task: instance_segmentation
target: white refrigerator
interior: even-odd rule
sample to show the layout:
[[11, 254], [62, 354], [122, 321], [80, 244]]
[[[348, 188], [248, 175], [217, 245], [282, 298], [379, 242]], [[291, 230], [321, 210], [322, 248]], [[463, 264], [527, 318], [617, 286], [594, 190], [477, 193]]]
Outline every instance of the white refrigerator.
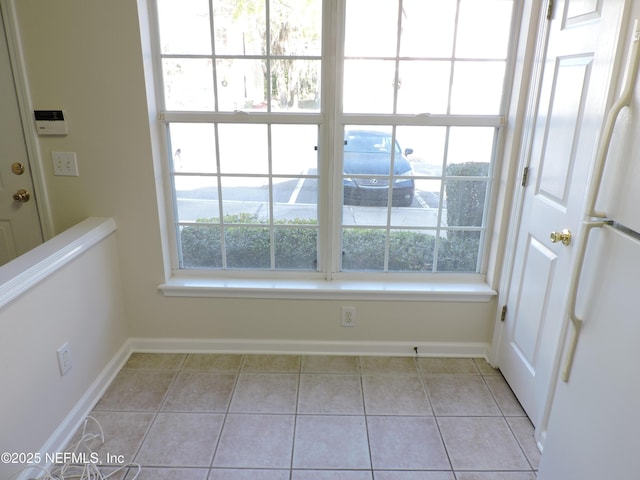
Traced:
[[639, 31], [636, 23], [631, 28], [628, 61], [620, 98], [611, 111], [603, 129], [590, 196], [587, 200], [589, 215], [583, 226], [581, 249], [583, 261], [578, 261], [572, 275], [576, 291], [569, 300], [568, 314], [571, 319], [564, 353], [566, 360], [562, 375], [557, 384], [537, 480], [604, 480], [640, 479], [640, 86], [637, 82]]

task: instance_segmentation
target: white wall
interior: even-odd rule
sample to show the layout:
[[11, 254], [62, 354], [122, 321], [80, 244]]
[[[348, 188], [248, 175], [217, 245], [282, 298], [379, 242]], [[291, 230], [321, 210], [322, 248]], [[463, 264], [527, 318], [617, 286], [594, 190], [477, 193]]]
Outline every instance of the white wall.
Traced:
[[[403, 302], [399, 301], [352, 302], [358, 309], [358, 328], [346, 329], [339, 326], [340, 301], [262, 300], [195, 298], [166, 298], [156, 289], [165, 279], [161, 223], [157, 205], [156, 170], [150, 133], [140, 32], [136, 2], [132, 0], [14, 0], [33, 106], [38, 109], [57, 108], [67, 111], [70, 134], [59, 138], [39, 137], [45, 178], [49, 188], [54, 227], [59, 231], [90, 215], [114, 217], [118, 225], [118, 242], [127, 313], [132, 336], [161, 338], [272, 339], [295, 341], [348, 341], [469, 342], [487, 345], [491, 341], [496, 303]], [[49, 155], [53, 150], [77, 152], [80, 177], [53, 177]]]
[[[51, 452], [62, 451], [62, 444], [93, 405], [91, 403], [111, 379], [110, 375], [120, 367], [116, 359], [124, 356], [128, 336], [115, 235], [109, 221], [89, 220], [64, 233], [16, 260], [0, 267], [0, 390], [0, 452], [37, 452], [48, 445]], [[56, 350], [67, 341], [71, 352], [72, 369], [62, 377], [58, 367]], [[0, 478], [5, 478], [25, 465], [0, 464]], [[20, 281], [28, 287], [16, 297], [16, 275], [32, 272]], [[60, 258], [71, 261], [63, 265], [57, 264]], [[59, 268], [41, 279], [43, 272]], [[71, 248], [64, 249], [70, 242], [75, 242]]]

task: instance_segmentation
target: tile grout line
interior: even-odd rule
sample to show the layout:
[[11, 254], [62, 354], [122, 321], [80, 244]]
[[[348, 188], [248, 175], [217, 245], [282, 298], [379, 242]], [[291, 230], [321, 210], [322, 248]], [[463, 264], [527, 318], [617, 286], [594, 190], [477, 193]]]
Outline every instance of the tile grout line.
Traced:
[[[189, 354], [184, 354], [184, 357], [176, 370], [160, 369], [150, 369], [148, 370], [167, 371], [173, 371], [174, 375], [157, 407], [153, 413], [153, 417], [140, 442], [131, 460], [135, 462], [145, 442], [159, 415], [172, 387], [183, 368]], [[134, 369], [132, 370], [144, 371], [144, 369]], [[121, 372], [124, 368], [124, 365], [121, 370]], [[130, 359], [133, 354], [128, 358]]]
[[418, 373], [418, 377], [429, 403], [436, 427], [445, 452], [446, 454], [450, 469], [450, 470], [456, 479], [457, 477], [454, 470], [449, 451], [443, 437], [442, 432], [438, 418], [430, 392], [425, 379], [425, 374], [420, 363], [418, 358], [416, 356], [415, 360]]
[[[208, 411], [197, 412], [179, 409], [162, 410], [167, 406], [169, 397], [181, 374], [188, 372], [186, 368], [190, 354], [185, 354], [176, 370], [166, 368], [126, 369], [130, 371], [160, 371], [174, 373], [168, 386], [157, 406], [150, 410], [136, 410], [137, 412], [152, 414], [148, 425], [132, 458], [133, 463], [139, 455], [161, 413], [219, 413], [224, 416], [221, 423], [208, 467], [199, 465], [147, 465], [148, 468], [173, 468], [206, 469], [209, 479], [215, 469], [214, 461], [222, 440], [222, 433], [231, 412], [230, 408], [244, 367], [247, 362], [247, 355], [243, 354], [239, 366], [234, 370], [224, 370], [224, 372], [234, 373], [235, 377], [225, 408], [218, 411]], [[430, 415], [381, 413], [377, 416], [416, 416], [433, 418], [449, 464], [449, 472], [454, 480], [460, 478], [453, 467], [449, 451], [444, 441], [439, 419], [448, 417], [461, 418], [483, 417], [490, 418], [502, 418], [525, 459], [530, 469], [517, 471], [535, 475], [536, 470], [525, 449], [508, 420], [512, 416], [507, 416], [501, 406], [495, 393], [490, 387], [487, 379], [495, 375], [484, 372], [473, 358], [474, 365], [477, 371], [474, 375], [481, 375], [483, 384], [488, 390], [500, 413], [499, 415], [440, 415], [436, 413], [423, 366], [418, 357], [414, 357], [414, 363], [423, 394], [429, 403]], [[357, 372], [359, 383], [370, 468], [357, 470], [369, 472], [375, 479], [375, 474], [368, 418], [376, 413], [368, 413], [364, 384], [365, 380], [364, 360], [362, 356], [357, 356]], [[297, 385], [293, 415], [293, 432], [288, 476], [289, 480], [293, 480], [295, 471], [294, 466], [294, 459], [296, 448], [296, 435], [299, 417], [305, 415], [300, 412], [300, 406], [304, 361], [304, 355], [300, 355], [297, 370]], [[349, 373], [347, 372], [336, 372], [320, 368], [317, 373], [314, 368], [306, 374], [322, 374], [334, 376]], [[408, 372], [394, 372], [390, 370], [378, 373], [391, 377]], [[114, 410], [102, 410], [106, 412], [129, 413], [134, 411], [119, 408]], [[238, 466], [233, 468], [237, 470], [249, 469], [254, 470], [263, 468]], [[347, 413], [342, 414], [328, 412], [320, 415], [355, 415]], [[280, 374], [285, 372], [267, 370], [262, 373]], [[271, 415], [284, 415], [284, 413], [267, 413]], [[512, 418], [529, 418], [525, 415]], [[367, 375], [375, 375], [374, 371]], [[223, 372], [215, 370], [218, 374]], [[460, 470], [466, 472], [471, 470]]]
[[297, 429], [299, 405], [302, 370], [303, 359], [300, 355], [300, 362], [298, 368], [298, 373], [297, 386], [295, 408], [293, 416], [293, 426], [292, 435], [291, 452], [291, 456], [289, 464], [289, 474], [288, 476], [289, 480], [293, 480], [294, 457], [295, 453], [295, 442]]
[[359, 375], [361, 392], [363, 411], [363, 415], [367, 440], [367, 445], [369, 456], [369, 460], [371, 476], [372, 479], [375, 478], [374, 469], [373, 455], [371, 445], [371, 441], [369, 429], [369, 418], [367, 413], [367, 409], [364, 388], [364, 370], [362, 367], [362, 357], [358, 355], [358, 371]]
[[[535, 469], [520, 440], [518, 436], [515, 432], [508, 420], [508, 418], [498, 400], [497, 396], [487, 382], [486, 377], [482, 372], [478, 366], [474, 358], [474, 363], [476, 363], [476, 367], [480, 371], [483, 382], [486, 387], [489, 391], [501, 414], [501, 417], [506, 425], [509, 431], [513, 437], [520, 450], [527, 462], [533, 473]], [[507, 387], [512, 391], [510, 387], [507, 382]], [[501, 373], [499, 377], [504, 378]], [[514, 398], [518, 399], [514, 395]]]
[[209, 470], [207, 474], [207, 478], [211, 475], [211, 470], [215, 468], [214, 463], [222, 437], [223, 431], [225, 427], [230, 411], [231, 404], [240, 378], [240, 374], [246, 360], [246, 355], [243, 354], [239, 365], [237, 371], [235, 371], [235, 379], [233, 387], [230, 392], [222, 423], [220, 427], [213, 451], [210, 463], [209, 464]]

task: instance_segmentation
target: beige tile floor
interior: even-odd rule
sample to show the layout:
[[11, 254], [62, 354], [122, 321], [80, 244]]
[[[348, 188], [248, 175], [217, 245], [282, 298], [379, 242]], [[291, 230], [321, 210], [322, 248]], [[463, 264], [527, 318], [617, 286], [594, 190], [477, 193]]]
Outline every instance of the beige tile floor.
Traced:
[[502, 376], [482, 359], [465, 359], [332, 356], [183, 354], [135, 354], [130, 358], [91, 413], [103, 426], [106, 441], [101, 450], [142, 465], [141, 479], [232, 480], [522, 480], [534, 479], [539, 460], [530, 423]]

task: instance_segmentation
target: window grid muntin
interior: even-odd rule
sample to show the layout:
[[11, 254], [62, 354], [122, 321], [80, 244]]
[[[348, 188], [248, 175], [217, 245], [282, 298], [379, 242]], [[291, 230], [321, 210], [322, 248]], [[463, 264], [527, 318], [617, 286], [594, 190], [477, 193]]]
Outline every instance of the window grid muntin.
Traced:
[[[217, 44], [216, 35], [216, 17], [213, 4], [216, 0], [210, 0], [208, 4], [209, 10], [209, 33], [211, 54], [174, 53], [176, 52], [166, 53], [161, 50], [163, 46], [160, 41], [160, 65], [167, 59], [179, 60], [184, 59], [205, 59], [211, 61], [212, 75], [211, 79], [213, 90], [214, 110], [218, 112], [230, 110], [220, 110], [220, 102], [218, 77], [219, 69], [217, 60], [258, 60], [263, 61], [265, 65], [267, 84], [265, 90], [267, 112], [272, 113], [273, 92], [272, 63], [279, 60], [295, 61], [312, 60], [322, 62], [322, 54], [318, 55], [271, 55], [271, 32], [272, 28], [270, 10], [272, 0], [265, 0], [265, 38], [264, 43], [265, 53], [261, 55], [257, 54], [218, 54], [216, 48]], [[166, 110], [166, 81], [162, 68], [161, 72], [163, 91], [162, 100], [163, 110]], [[319, 75], [318, 95], [322, 90], [322, 83]], [[158, 37], [161, 38], [161, 22], [159, 22]], [[324, 29], [321, 22], [320, 28], [321, 36]], [[235, 110], [244, 110], [243, 107]]]
[[[506, 95], [504, 95], [509, 57], [509, 49], [505, 50], [505, 55], [501, 57], [494, 57], [490, 56], [480, 57], [456, 56], [461, 5], [461, 0], [456, 1], [452, 43], [450, 55], [444, 56], [412, 56], [400, 55], [402, 47], [403, 13], [403, 0], [398, 0], [398, 12], [396, 22], [396, 53], [393, 57], [386, 55], [345, 55], [346, 41], [342, 46], [342, 63], [351, 60], [378, 60], [395, 61], [395, 72], [393, 84], [393, 106], [391, 115], [397, 114], [397, 103], [399, 84], [400, 61], [421, 60], [448, 61], [450, 65], [450, 75], [447, 96], [447, 107], [445, 115], [451, 115], [452, 99], [456, 66], [458, 62], [491, 62], [499, 61], [504, 63], [503, 90], [502, 101]], [[513, 20], [515, 12], [515, 2], [509, 2], [511, 6], [511, 20], [510, 35], [506, 40], [509, 45], [513, 35]], [[348, 28], [347, 7], [348, 0], [343, 1], [343, 33]], [[498, 109], [501, 113], [503, 109], [500, 104]], [[419, 114], [428, 112], [415, 112]]]
[[[426, 126], [431, 125], [466, 126], [496, 126], [498, 131], [504, 123], [504, 117], [501, 115], [430, 115], [405, 115], [403, 121], [394, 123], [405, 125], [422, 125]], [[180, 111], [169, 112], [164, 109], [164, 113], [160, 115], [161, 121], [168, 122], [170, 118], [181, 119], [188, 117], [189, 121], [198, 122], [210, 122], [212, 119], [204, 119], [211, 116], [211, 112], [178, 112]], [[390, 123], [388, 118], [374, 118], [378, 115], [374, 115], [365, 122], [355, 122], [351, 119], [345, 123], [375, 123], [387, 125]], [[301, 120], [302, 117], [309, 114], [303, 114], [295, 121], [300, 121], [303, 123], [316, 123], [316, 121], [307, 119]], [[289, 123], [289, 120], [277, 120], [273, 119], [275, 123]], [[488, 189], [493, 180], [490, 175], [487, 184]], [[331, 273], [332, 269], [327, 269], [327, 278], [331, 278]], [[485, 209], [489, 207], [488, 195], [485, 201]], [[326, 215], [319, 212], [319, 217], [326, 218]], [[325, 239], [329, 237], [325, 234], [318, 236]], [[420, 57], [399, 57], [399, 59], [408, 58], [422, 58]], [[323, 26], [323, 39], [325, 36], [326, 28]], [[223, 115], [228, 114], [222, 112], [213, 115]], [[252, 115], [262, 115], [262, 113], [252, 113]], [[346, 118], [351, 114], [344, 114], [342, 116]], [[248, 120], [246, 119], [238, 121], [241, 123]], [[213, 86], [217, 89], [217, 81]], [[330, 112], [331, 109], [326, 109], [325, 112]], [[401, 117], [404, 115], [395, 115], [395, 117]], [[423, 177], [426, 178], [440, 178], [438, 177]], [[324, 231], [331, 231], [330, 227]], [[326, 14], [327, 7], [323, 8]], [[225, 119], [224, 122], [229, 122], [229, 119]], [[160, 104], [164, 100], [161, 97]], [[319, 143], [323, 143], [322, 137]], [[322, 176], [320, 171], [318, 177]], [[337, 91], [341, 90], [338, 86]], [[320, 254], [322, 250], [318, 252]]]
[[[373, 224], [353, 225], [345, 222], [344, 217], [340, 216], [339, 230], [341, 239], [346, 229], [379, 230], [385, 232], [384, 265], [382, 272], [393, 273], [388, 269], [390, 253], [389, 249], [392, 231], [404, 230], [427, 233], [434, 232], [434, 244], [432, 272], [443, 271], [438, 269], [439, 264], [438, 259], [443, 232], [480, 232], [478, 243], [476, 265], [474, 271], [479, 274], [484, 259], [483, 250], [488, 228], [488, 213], [489, 195], [491, 191], [492, 179], [497, 140], [501, 125], [497, 124], [493, 127], [493, 136], [486, 175], [447, 175], [449, 151], [449, 139], [452, 128], [460, 127], [471, 128], [465, 121], [464, 125], [448, 124], [446, 128], [441, 175], [412, 175], [413, 181], [426, 180], [440, 181], [440, 187], [437, 218], [436, 225], [427, 227], [407, 226], [400, 227], [391, 223], [394, 178], [406, 178], [393, 174], [393, 164], [396, 148], [390, 149], [391, 164], [388, 175], [368, 175], [364, 174], [354, 175], [342, 172], [340, 176], [340, 184], [344, 178], [389, 178], [388, 200], [386, 210], [386, 220], [385, 225]], [[448, 225], [443, 222], [445, 192], [448, 182], [481, 182], [485, 183], [482, 219], [482, 225]], [[380, 121], [375, 126], [391, 127], [392, 145], [396, 145], [397, 128], [407, 125], [397, 121], [391, 125], [385, 125]], [[360, 270], [345, 270], [344, 265], [344, 250], [342, 240], [338, 268], [339, 273], [356, 272]], [[342, 125], [343, 132], [358, 127], [368, 128], [370, 125], [363, 124], [356, 125], [350, 122]], [[377, 115], [377, 120], [383, 120], [385, 116]], [[364, 120], [368, 117], [360, 114], [359, 118]], [[484, 125], [477, 125], [478, 128], [490, 128]], [[440, 126], [432, 124], [424, 127]], [[402, 150], [407, 145], [400, 145]], [[345, 206], [341, 208], [343, 215]], [[413, 122], [410, 126], [416, 126]]]
[[[319, 130], [320, 124], [308, 122], [298, 124], [287, 122], [287, 115], [270, 114], [269, 117], [276, 115], [280, 117], [280, 122], [270, 122], [266, 116], [262, 116], [261, 120], [252, 116], [252, 121], [234, 122], [238, 125], [264, 125], [266, 129], [268, 151], [267, 156], [268, 169], [266, 173], [259, 174], [247, 173], [224, 172], [221, 163], [219, 126], [231, 123], [229, 116], [223, 116], [225, 122], [214, 122], [215, 136], [215, 150], [216, 172], [176, 172], [172, 160], [170, 171], [175, 217], [175, 227], [179, 257], [180, 268], [185, 268], [181, 240], [184, 226], [196, 226], [200, 228], [218, 228], [220, 232], [221, 264], [220, 270], [229, 270], [227, 248], [227, 234], [230, 228], [263, 229], [269, 229], [269, 268], [263, 268], [255, 267], [259, 270], [276, 270], [277, 231], [298, 229], [316, 231], [316, 251], [320, 237], [319, 228], [319, 200], [316, 196], [315, 211], [315, 224], [278, 223], [280, 219], [274, 214], [274, 209], [277, 202], [274, 201], [274, 180], [283, 179], [312, 180], [321, 181], [316, 160], [316, 174], [297, 174], [293, 173], [281, 174], [272, 173], [273, 165], [271, 132], [273, 125], [300, 125], [315, 126]], [[267, 220], [248, 223], [241, 223], [229, 222], [224, 219], [229, 215], [225, 210], [224, 178], [235, 179], [265, 179], [268, 185], [267, 192], [268, 199], [265, 203], [269, 211]], [[181, 220], [178, 214], [178, 191], [176, 187], [176, 178], [216, 178], [217, 190], [217, 206], [218, 214], [216, 222], [201, 222]], [[171, 142], [169, 137], [169, 151], [174, 151], [176, 147]], [[316, 259], [314, 267], [313, 271], [318, 271], [319, 263]], [[166, 131], [170, 131], [172, 122], [167, 122]], [[317, 137], [316, 143], [320, 142]], [[308, 147], [313, 148], [313, 144]]]
[[[421, 56], [400, 56], [402, 45], [402, 26], [403, 0], [399, 0], [396, 33], [396, 57], [369, 55], [345, 55], [346, 42], [343, 42], [342, 66], [347, 60], [358, 59], [395, 60], [395, 74], [393, 86], [393, 108], [390, 114], [376, 113], [377, 125], [384, 125], [392, 127], [392, 135], [395, 140], [396, 128], [404, 124], [399, 120], [397, 112], [398, 101], [400, 61], [417, 59]], [[499, 60], [504, 63], [504, 73], [501, 85], [505, 86], [509, 51], [507, 50], [504, 58], [464, 58], [456, 56], [461, 2], [457, 1], [456, 6], [453, 36], [450, 56], [430, 57], [439, 60], [448, 60], [450, 64], [450, 76], [447, 94], [447, 105], [446, 114], [451, 115], [456, 66], [458, 62], [478, 62]], [[440, 197], [435, 239], [433, 268], [437, 270], [439, 246], [442, 231], [452, 231], [451, 227], [443, 224], [443, 202], [448, 181], [455, 181], [455, 177], [447, 177], [447, 170], [450, 127], [457, 126], [453, 122], [446, 130], [444, 161], [441, 176], [430, 176], [425, 178], [440, 180]], [[494, 139], [488, 167], [487, 175], [478, 178], [485, 182], [482, 222], [477, 252], [476, 272], [480, 272], [484, 254], [483, 248], [488, 224], [488, 204], [490, 199], [493, 171], [496, 153], [496, 142], [499, 128], [494, 128]], [[390, 177], [385, 230], [385, 255], [384, 270], [387, 272], [391, 226], [390, 222], [392, 205], [393, 175], [393, 166], [389, 170]], [[345, 114], [343, 109], [338, 109], [341, 129], [344, 132], [348, 125], [359, 125], [358, 121], [347, 121], [347, 116], [351, 116], [350, 120], [359, 117], [367, 124], [368, 114], [351, 112]], [[345, 2], [343, 30], [347, 31], [349, 21]], [[501, 114], [505, 103], [505, 91], [504, 88], [498, 108]], [[344, 232], [346, 223], [342, 217], [339, 223], [340, 232]], [[515, 9], [512, 1], [510, 8], [513, 20]], [[474, 181], [475, 177], [462, 177], [461, 180]], [[340, 270], [343, 270], [343, 255], [340, 255]], [[428, 114], [417, 114], [416, 117], [431, 116]], [[348, 176], [343, 173], [339, 178], [344, 179]], [[343, 82], [346, 74], [343, 68]], [[413, 126], [421, 122], [411, 122]], [[416, 181], [421, 177], [413, 176]], [[344, 205], [341, 212], [344, 216]], [[468, 126], [474, 125], [472, 120]], [[341, 157], [344, 162], [344, 153]], [[349, 179], [354, 176], [349, 174]], [[393, 153], [391, 162], [393, 164]]]

